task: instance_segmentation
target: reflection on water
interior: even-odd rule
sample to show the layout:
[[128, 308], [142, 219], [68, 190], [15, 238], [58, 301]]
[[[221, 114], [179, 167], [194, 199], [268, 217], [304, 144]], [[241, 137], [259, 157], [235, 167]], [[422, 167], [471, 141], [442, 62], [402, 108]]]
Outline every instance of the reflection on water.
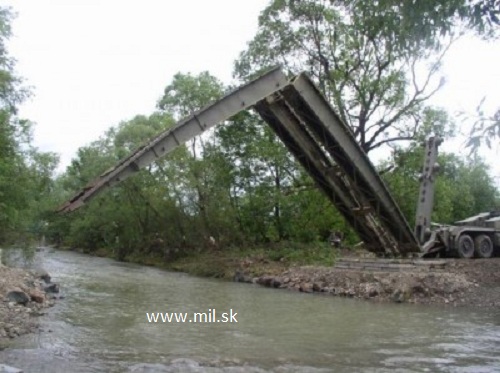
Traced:
[[[374, 372], [391, 371], [500, 372], [500, 312], [490, 311], [383, 304], [275, 290], [244, 284], [222, 282], [66, 252], [35, 254], [32, 265], [45, 267], [56, 282], [60, 282], [66, 298], [58, 303], [42, 321], [44, 332], [19, 339], [12, 349], [0, 352], [0, 360], [31, 372], [185, 372], [264, 372], [268, 371], [289, 372], [348, 372], [357, 371]], [[222, 312], [231, 309], [238, 313], [238, 323], [147, 323], [146, 312], [206, 312], [210, 309]]]

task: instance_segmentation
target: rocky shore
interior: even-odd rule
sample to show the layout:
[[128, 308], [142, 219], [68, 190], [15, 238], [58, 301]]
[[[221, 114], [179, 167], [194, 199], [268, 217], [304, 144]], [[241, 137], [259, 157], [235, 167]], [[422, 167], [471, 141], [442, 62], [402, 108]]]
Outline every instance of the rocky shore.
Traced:
[[0, 265], [0, 348], [6, 345], [9, 340], [21, 335], [35, 331], [37, 328], [37, 317], [43, 315], [45, 308], [53, 306], [59, 290], [59, 285], [51, 282], [50, 274], [42, 270], [33, 271], [17, 268], [12, 268]]
[[486, 308], [500, 308], [500, 258], [493, 259], [457, 260], [446, 260], [443, 266], [438, 269], [423, 267], [398, 271], [374, 271], [354, 269], [341, 269], [333, 267], [304, 266], [300, 267], [291, 267], [278, 274], [251, 277], [245, 270], [238, 270], [233, 280], [241, 282], [250, 282], [269, 287], [307, 293], [316, 293], [324, 295], [366, 299], [371, 301], [424, 304], [440, 304], [454, 306], [468, 306]]

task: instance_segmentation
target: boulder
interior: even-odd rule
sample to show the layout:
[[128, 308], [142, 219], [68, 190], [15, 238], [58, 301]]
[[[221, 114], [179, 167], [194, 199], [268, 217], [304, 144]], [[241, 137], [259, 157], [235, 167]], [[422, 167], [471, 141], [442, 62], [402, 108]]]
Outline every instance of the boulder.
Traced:
[[409, 288], [407, 286], [403, 286], [398, 288], [392, 293], [391, 298], [394, 302], [399, 303], [403, 303], [409, 300], [411, 296], [411, 292]]
[[367, 293], [368, 297], [372, 298], [377, 296], [379, 293], [378, 289], [374, 286], [370, 286], [369, 288], [368, 286]]
[[44, 291], [47, 293], [59, 293], [59, 285], [57, 283], [53, 283], [44, 287]]
[[49, 284], [51, 281], [51, 277], [46, 270], [42, 269], [38, 269], [35, 273], [36, 278], [38, 278], [42, 280], [47, 284]]
[[268, 287], [271, 287], [273, 283], [274, 279], [273, 277], [269, 276], [262, 276], [264, 277], [259, 277], [257, 281], [258, 284]]
[[18, 289], [16, 289], [8, 292], [6, 296], [7, 301], [12, 302], [16, 302], [14, 303], [25, 305], [30, 301], [30, 297], [24, 292]]
[[274, 278], [276, 279], [273, 279], [272, 283], [272, 287], [277, 288], [279, 288], [280, 287], [282, 283], [279, 278]]
[[252, 279], [244, 274], [242, 271], [237, 270], [235, 273], [235, 275], [233, 277], [233, 281], [236, 282], [242, 282], [247, 283], [252, 282]]
[[353, 298], [351, 297], [355, 297], [356, 293], [354, 289], [351, 288], [349, 289], [345, 292], [345, 296], [349, 297]]
[[301, 284], [299, 290], [302, 292], [308, 293], [312, 293], [313, 291], [313, 284], [309, 283], [303, 283], [305, 284]]
[[45, 299], [45, 297], [43, 293], [37, 290], [31, 290], [29, 293], [31, 300], [37, 303], [43, 303]]
[[429, 292], [429, 291], [425, 286], [420, 283], [415, 283], [413, 284], [412, 285], [412, 293], [417, 294], [427, 295]]

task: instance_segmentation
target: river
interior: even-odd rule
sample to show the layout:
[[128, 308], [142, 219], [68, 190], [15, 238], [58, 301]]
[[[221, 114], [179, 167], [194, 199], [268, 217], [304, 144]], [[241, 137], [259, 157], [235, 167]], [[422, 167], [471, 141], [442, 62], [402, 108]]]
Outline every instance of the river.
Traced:
[[[0, 362], [23, 369], [26, 373], [45, 372], [229, 372], [437, 372], [500, 372], [500, 310], [460, 309], [398, 304], [379, 304], [356, 300], [275, 290], [252, 285], [213, 280], [64, 251], [37, 253], [33, 259], [23, 262], [28, 266], [45, 268], [60, 285], [65, 297], [40, 318], [42, 332], [20, 337], [7, 349], [0, 352]], [[222, 312], [233, 312], [233, 322], [190, 323], [195, 312], [212, 313], [214, 309], [219, 320]], [[187, 313], [186, 323], [148, 322], [147, 313], [172, 312]]]

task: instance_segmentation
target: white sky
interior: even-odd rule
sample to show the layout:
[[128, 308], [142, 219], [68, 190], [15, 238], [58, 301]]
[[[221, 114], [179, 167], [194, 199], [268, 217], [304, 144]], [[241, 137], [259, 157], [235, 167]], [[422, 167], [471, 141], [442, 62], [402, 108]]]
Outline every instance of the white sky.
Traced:
[[[134, 0], [0, 0], [0, 5], [10, 5], [18, 15], [13, 24], [13, 36], [8, 46], [10, 54], [17, 60], [16, 70], [33, 89], [34, 97], [21, 106], [20, 115], [37, 123], [34, 132], [35, 145], [44, 151], [52, 151], [61, 154], [60, 172], [65, 169], [78, 148], [96, 139], [110, 127], [139, 114], [151, 114], [164, 88], [178, 71], [196, 73], [206, 70], [226, 83], [231, 81], [233, 62], [256, 32], [258, 16], [269, 0], [186, 0], [180, 1]], [[483, 97], [487, 97], [485, 107], [491, 114], [500, 104], [500, 43], [486, 43], [470, 37], [460, 41], [449, 51], [442, 69], [448, 83], [432, 101], [453, 113], [460, 110], [472, 112]], [[484, 152], [496, 178], [500, 182], [500, 151], [497, 145], [496, 150]], [[463, 152], [461, 140], [443, 147], [448, 150]]]

